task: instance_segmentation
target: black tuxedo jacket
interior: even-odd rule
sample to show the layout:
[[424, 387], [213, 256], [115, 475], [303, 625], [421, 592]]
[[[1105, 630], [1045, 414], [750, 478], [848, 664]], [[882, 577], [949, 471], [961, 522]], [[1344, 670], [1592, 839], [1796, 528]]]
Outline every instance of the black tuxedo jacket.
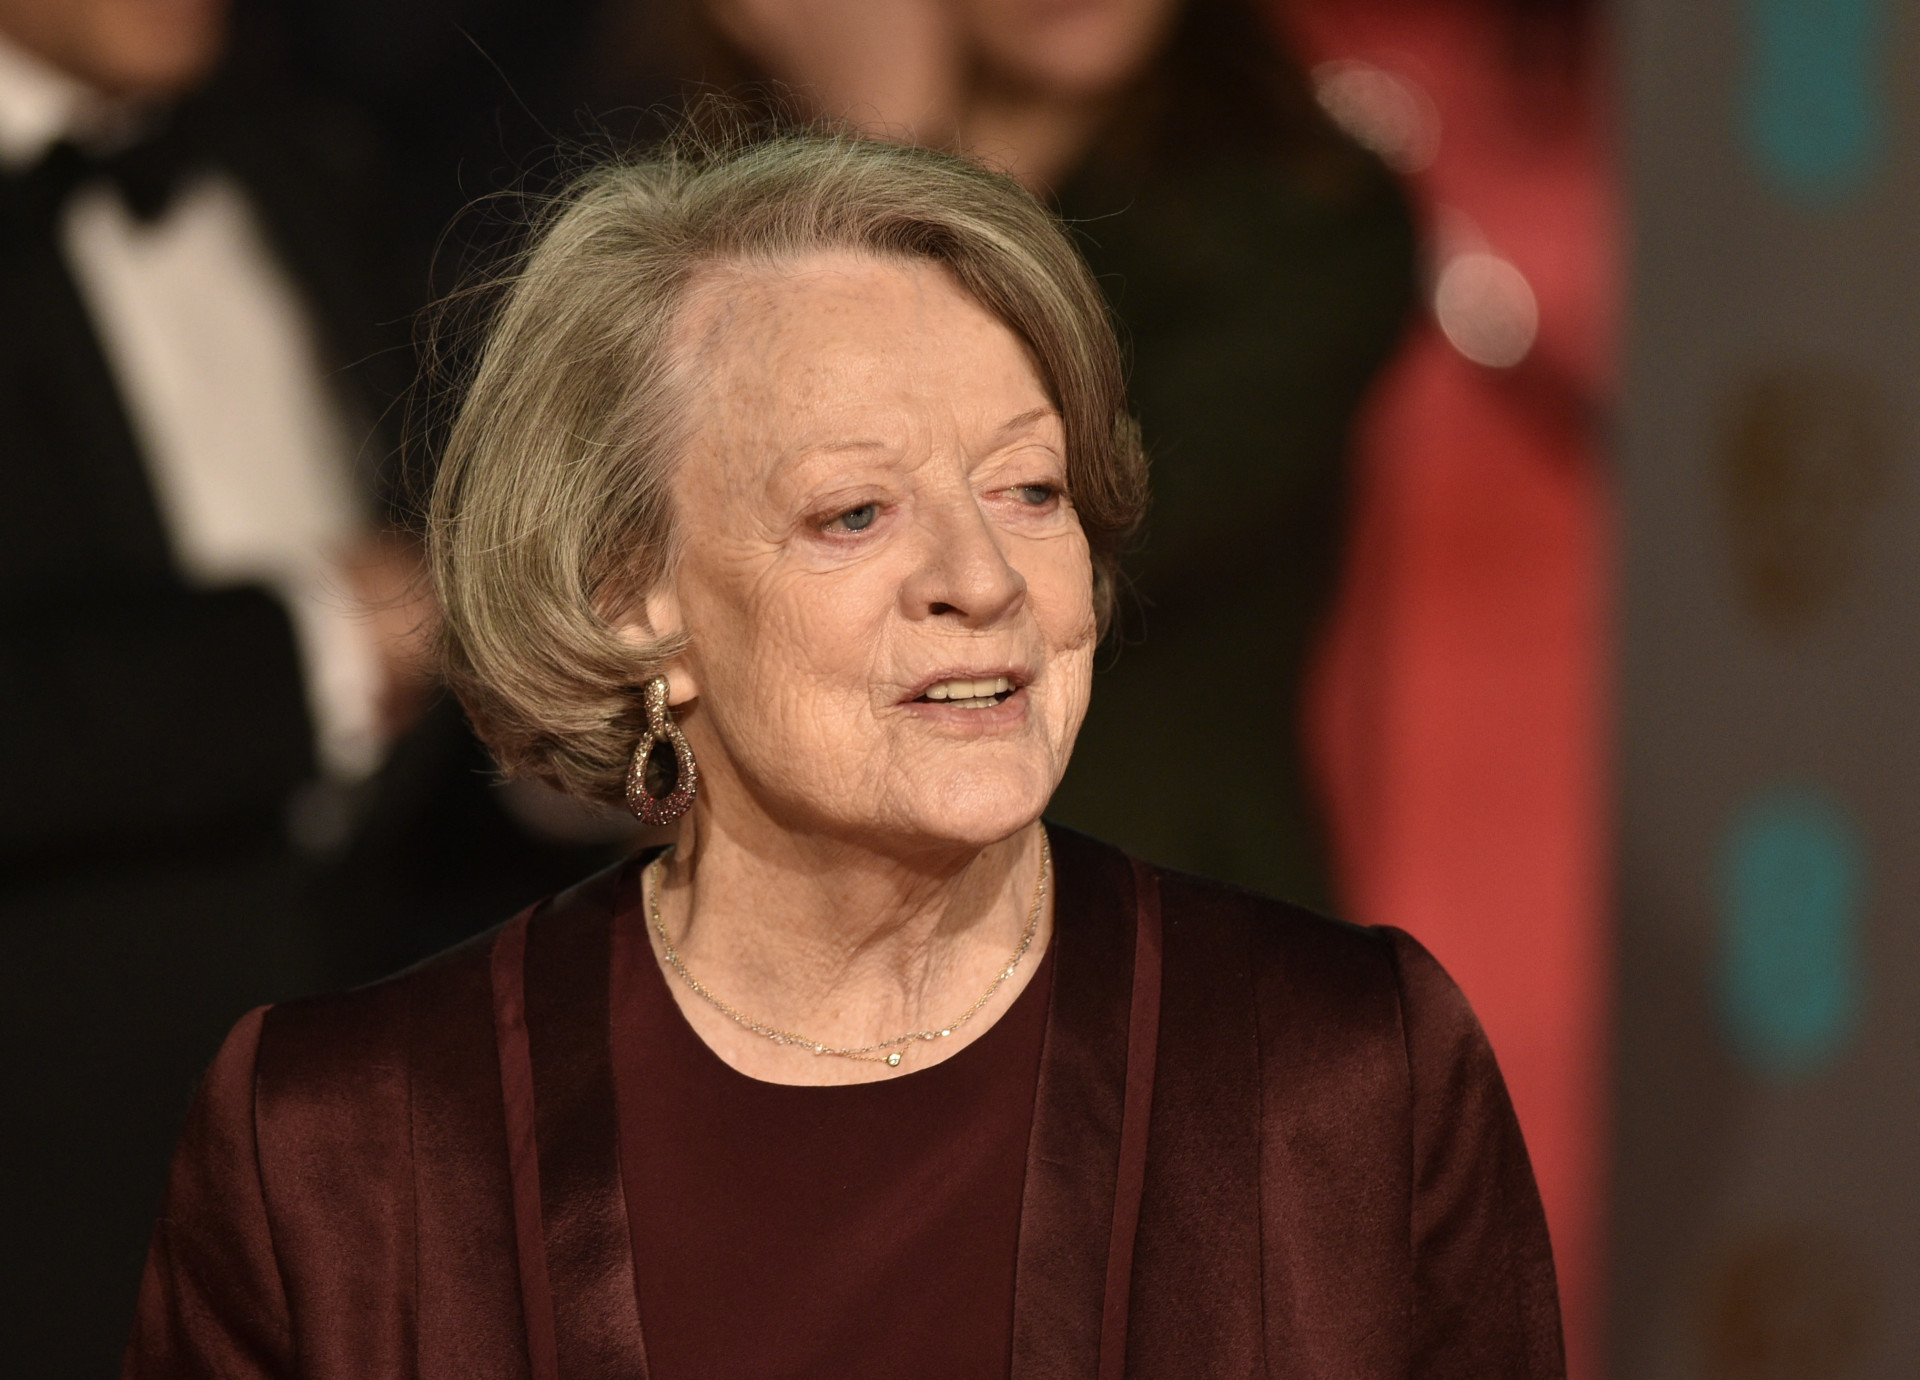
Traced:
[[[56, 239], [63, 179], [31, 174], [0, 178], [0, 681], [0, 849], [15, 869], [111, 840], [121, 848], [154, 842], [177, 848], [276, 815], [294, 785], [311, 773], [311, 731], [291, 627], [277, 603], [262, 590], [191, 590], [174, 573], [167, 537], [129, 419]], [[378, 368], [398, 361], [377, 339], [378, 323], [400, 316], [372, 285], [363, 186], [335, 141], [299, 119], [230, 92], [218, 92], [181, 107], [157, 141], [182, 178], [201, 166], [225, 170], [243, 186], [314, 320], [348, 414], [370, 421], [383, 410]]]
[[[237, 1014], [259, 1003], [363, 979], [470, 931], [583, 870], [577, 854], [530, 845], [490, 803], [483, 763], [456, 711], [445, 705], [361, 794], [351, 843], [322, 862], [289, 842], [288, 819], [313, 771], [312, 728], [292, 628], [282, 606], [263, 589], [195, 590], [178, 578], [137, 439], [57, 242], [58, 189], [43, 171], [0, 180], [0, 917], [8, 953], [0, 968], [0, 1098], [12, 1109], [0, 1149], [8, 1248], [0, 1252], [0, 1343], [9, 1371], [52, 1377], [108, 1374], [119, 1351], [170, 1146], [204, 1063]], [[182, 106], [154, 154], [162, 165], [219, 167], [243, 187], [317, 327], [333, 379], [375, 465], [389, 448], [376, 426], [411, 373], [404, 298], [382, 282], [375, 166], [350, 126], [258, 93], [224, 87]]]

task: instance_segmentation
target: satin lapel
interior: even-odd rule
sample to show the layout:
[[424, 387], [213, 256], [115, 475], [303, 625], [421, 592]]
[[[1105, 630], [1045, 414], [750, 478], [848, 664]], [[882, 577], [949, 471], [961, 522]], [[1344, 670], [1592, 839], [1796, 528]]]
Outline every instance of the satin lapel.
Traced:
[[[640, 912], [640, 870], [649, 858], [637, 859], [632, 889], [623, 897], [627, 908], [616, 907], [611, 936], [611, 1023], [613, 1031], [633, 1031], [642, 1021], [635, 1007], [644, 982], [655, 980], [650, 970], [656, 961], [647, 938], [644, 918]], [[652, 1131], [648, 1108], [641, 1103], [636, 1092], [641, 1080], [635, 1062], [639, 1053], [631, 1039], [614, 1043], [613, 1068], [619, 1135], [619, 1152], [626, 1181], [645, 1182], [640, 1166], [631, 1161]], [[630, 1213], [622, 1228], [628, 1232], [630, 1258], [637, 1259], [646, 1246], [633, 1235], [639, 1226]], [[637, 1276], [631, 1296], [638, 1311]]]
[[1098, 1374], [1115, 1226], [1127, 1092], [1132, 986], [1137, 910], [1131, 871], [1125, 856], [1065, 829], [1050, 827], [1056, 869], [1053, 991], [1042, 1053], [1025, 1186], [1017, 1261], [1012, 1374], [1018, 1380]]
[[1162, 965], [1162, 930], [1159, 881], [1151, 867], [1135, 858], [1132, 862], [1136, 919], [1129, 1013], [1129, 1035], [1122, 1123], [1104, 1291], [1099, 1380], [1121, 1380], [1125, 1373], [1136, 1238], [1143, 1195], [1160, 1028]]
[[526, 1025], [524, 984], [527, 929], [533, 907], [504, 926], [491, 949], [491, 974], [495, 1029], [514, 1214], [515, 1248], [523, 1319], [533, 1380], [559, 1380], [553, 1332], [553, 1308], [541, 1214], [534, 1095]]
[[[611, 922], [618, 890], [632, 875], [624, 865], [601, 873], [543, 907], [525, 927], [524, 1021], [532, 1096], [540, 1226], [550, 1303], [553, 1362], [563, 1380], [645, 1380], [646, 1369], [621, 1173], [610, 1037]], [[529, 1335], [540, 1352], [530, 1316]]]

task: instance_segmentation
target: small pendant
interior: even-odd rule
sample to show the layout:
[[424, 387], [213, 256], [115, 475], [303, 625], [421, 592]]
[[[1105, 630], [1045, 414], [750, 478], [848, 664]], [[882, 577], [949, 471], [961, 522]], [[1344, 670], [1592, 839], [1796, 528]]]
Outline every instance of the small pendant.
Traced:
[[887, 1056], [885, 1062], [891, 1067], [897, 1067], [901, 1062], [901, 1054], [898, 1052], [893, 1052]]

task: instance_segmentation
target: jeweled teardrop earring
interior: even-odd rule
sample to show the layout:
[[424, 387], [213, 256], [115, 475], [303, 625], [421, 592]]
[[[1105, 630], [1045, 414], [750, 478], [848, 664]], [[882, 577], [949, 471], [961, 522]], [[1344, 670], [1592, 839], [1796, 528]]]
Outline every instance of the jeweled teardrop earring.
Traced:
[[673, 720], [668, 704], [669, 683], [664, 676], [655, 676], [643, 685], [643, 700], [649, 726], [634, 749], [626, 781], [625, 796], [630, 811], [647, 825], [666, 825], [679, 819], [690, 808], [698, 788], [698, 770], [691, 748]]

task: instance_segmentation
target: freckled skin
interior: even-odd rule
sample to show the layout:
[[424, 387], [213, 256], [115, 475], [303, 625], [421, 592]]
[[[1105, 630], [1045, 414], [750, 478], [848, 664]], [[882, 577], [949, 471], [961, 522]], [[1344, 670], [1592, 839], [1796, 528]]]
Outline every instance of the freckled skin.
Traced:
[[[836, 254], [718, 273], [694, 291], [677, 332], [694, 433], [673, 477], [683, 551], [669, 586], [647, 600], [648, 623], [687, 630], [691, 648], [669, 668], [673, 701], [702, 769], [701, 793], [663, 890], [662, 908], [681, 954], [702, 980], [757, 1017], [836, 1043], [861, 1043], [953, 1017], [980, 994], [1024, 928], [1038, 862], [1037, 819], [1061, 777], [1086, 708], [1096, 636], [1088, 545], [1065, 492], [1065, 433], [1023, 343], [934, 264]], [[892, 1070], [801, 1055], [750, 1036], [681, 991], [688, 1018], [721, 1056], [753, 1075], [788, 1082], [856, 1081]], [[933, 678], [1009, 674], [1021, 690], [997, 710], [972, 711], [912, 703]], [[968, 1034], [986, 1029], [1038, 963], [1040, 945]], [[959, 1037], [913, 1051], [918, 1066], [961, 1048]]]

